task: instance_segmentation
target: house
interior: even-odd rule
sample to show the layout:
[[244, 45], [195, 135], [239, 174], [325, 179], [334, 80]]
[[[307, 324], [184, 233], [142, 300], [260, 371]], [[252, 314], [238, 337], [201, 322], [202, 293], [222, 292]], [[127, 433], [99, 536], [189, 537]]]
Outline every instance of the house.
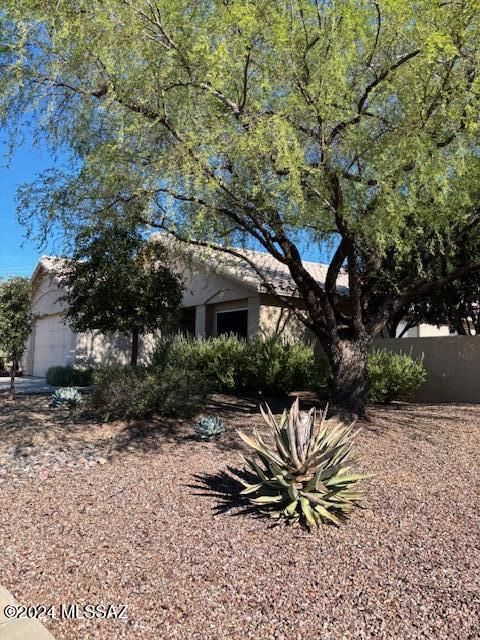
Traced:
[[[252, 263], [229, 254], [189, 247], [179, 252], [172, 268], [180, 274], [185, 286], [180, 324], [181, 331], [196, 336], [214, 336], [231, 332], [244, 337], [259, 335], [265, 337], [275, 334], [300, 341], [307, 338], [306, 328], [287, 305], [267, 291], [263, 281], [251, 265], [259, 267], [276, 291], [300, 311], [305, 307], [299, 298], [287, 268], [269, 254], [245, 249], [236, 250]], [[32, 307], [36, 318], [23, 361], [25, 373], [42, 377], [50, 366], [61, 365], [89, 366], [94, 365], [127, 364], [130, 359], [130, 339], [123, 335], [105, 335], [95, 332], [76, 333], [64, 322], [65, 302], [61, 299], [66, 293], [54, 271], [59, 259], [44, 256], [40, 260], [32, 276]], [[317, 262], [304, 262], [305, 266], [319, 283], [324, 283], [328, 266]], [[144, 336], [140, 346], [140, 358], [145, 357], [155, 341], [155, 335]], [[348, 302], [347, 276], [342, 271], [338, 280], [338, 293]]]
[[[183, 333], [198, 336], [214, 336], [227, 333], [234, 333], [242, 337], [279, 335], [291, 340], [314, 339], [286, 302], [281, 301], [269, 292], [254, 266], [260, 270], [278, 293], [301, 313], [305, 305], [298, 296], [295, 285], [286, 266], [275, 260], [270, 254], [246, 249], [235, 249], [237, 253], [244, 256], [248, 261], [227, 253], [188, 246], [177, 251], [172, 268], [181, 275], [185, 288], [182, 301], [180, 329]], [[65, 302], [61, 299], [66, 293], [54, 271], [59, 259], [42, 256], [32, 276], [32, 307], [36, 318], [22, 363], [25, 373], [42, 377], [50, 366], [61, 365], [81, 366], [127, 364], [130, 360], [130, 338], [122, 334], [106, 335], [95, 332], [76, 333], [64, 322]], [[421, 325], [409, 330], [404, 337], [448, 335], [448, 329]], [[317, 262], [304, 262], [305, 267], [319, 283], [324, 284], [328, 266]], [[348, 310], [348, 275], [342, 271], [337, 282], [337, 292]], [[148, 335], [140, 339], [140, 362], [154, 346], [156, 336]]]

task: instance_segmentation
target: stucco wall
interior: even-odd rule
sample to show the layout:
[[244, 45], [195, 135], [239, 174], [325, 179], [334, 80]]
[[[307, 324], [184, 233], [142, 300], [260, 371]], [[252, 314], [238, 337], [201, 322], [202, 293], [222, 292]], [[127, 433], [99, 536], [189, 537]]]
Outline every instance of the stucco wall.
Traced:
[[33, 285], [32, 296], [32, 310], [34, 314], [41, 316], [54, 314], [63, 312], [66, 307], [65, 303], [59, 299], [65, 294], [65, 290], [59, 286], [55, 278], [47, 274], [43, 273], [37, 276]]
[[[46, 354], [36, 353], [38, 362], [34, 363], [35, 347], [41, 337], [40, 326], [44, 327], [48, 321], [58, 334], [58, 344], [69, 343], [69, 347], [56, 357], [52, 353], [52, 360], [56, 364], [73, 364], [75, 345], [75, 334], [67, 327], [62, 322], [63, 313], [66, 307], [65, 303], [59, 299], [65, 294], [64, 289], [60, 287], [57, 279], [41, 270], [37, 275], [32, 285], [32, 311], [35, 317], [32, 329], [22, 361], [25, 373], [32, 375], [44, 375], [43, 367], [40, 373], [37, 367]], [[57, 362], [58, 358], [62, 362]]]
[[[72, 352], [63, 356], [59, 362], [55, 361], [53, 364], [84, 366], [122, 364], [130, 363], [131, 343], [131, 338], [122, 334], [103, 335], [97, 332], [88, 332], [75, 334], [59, 323], [59, 330], [68, 330], [72, 337]], [[33, 284], [32, 297], [32, 311], [41, 321], [50, 318], [61, 318], [66, 306], [60, 299], [66, 292], [59, 286], [57, 280], [43, 271], [37, 274]], [[34, 361], [36, 330], [37, 320], [28, 342], [23, 361], [26, 373], [31, 374], [35, 372]], [[154, 345], [156, 337], [152, 334], [139, 339], [139, 361], [145, 360]]]
[[418, 337], [442, 337], [450, 335], [449, 327], [446, 325], [437, 326], [429, 324], [424, 323], [418, 326]]
[[185, 289], [181, 305], [187, 307], [208, 304], [214, 304], [227, 302], [240, 299], [244, 299], [257, 293], [253, 289], [224, 276], [216, 273], [207, 266], [199, 265], [177, 264], [175, 270], [180, 273], [184, 283]]
[[434, 337], [391, 339], [379, 339], [374, 341], [374, 347], [388, 350], [393, 352], [410, 354], [414, 357], [424, 356], [424, 364], [427, 370], [427, 380], [418, 391], [414, 399], [423, 402], [457, 402], [480, 403], [480, 336], [449, 336], [447, 337]]
[[[97, 365], [103, 366], [122, 365], [129, 364], [131, 357], [131, 337], [119, 333], [106, 335], [96, 332], [86, 332], [77, 334], [75, 365], [78, 366], [87, 367]], [[153, 333], [139, 338], [139, 354], [138, 359], [139, 363], [145, 362], [154, 347], [157, 337]]]
[[263, 293], [260, 297], [259, 322], [259, 335], [264, 338], [270, 337], [276, 335], [283, 337], [288, 340], [297, 341], [303, 341], [310, 337], [303, 323], [296, 317], [292, 311], [273, 296]]

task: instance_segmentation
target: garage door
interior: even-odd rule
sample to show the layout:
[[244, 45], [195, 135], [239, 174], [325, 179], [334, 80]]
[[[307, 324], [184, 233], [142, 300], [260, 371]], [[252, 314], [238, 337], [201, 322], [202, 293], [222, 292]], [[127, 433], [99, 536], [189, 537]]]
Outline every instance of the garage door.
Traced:
[[71, 329], [63, 324], [62, 318], [57, 316], [38, 319], [35, 324], [34, 345], [33, 372], [33, 376], [44, 376], [47, 369], [52, 366], [72, 364], [73, 361], [74, 335]]

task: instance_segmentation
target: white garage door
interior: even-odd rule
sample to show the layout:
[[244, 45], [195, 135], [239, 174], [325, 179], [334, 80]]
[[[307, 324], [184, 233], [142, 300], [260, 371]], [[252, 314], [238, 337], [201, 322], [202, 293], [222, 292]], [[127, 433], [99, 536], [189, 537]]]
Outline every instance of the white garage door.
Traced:
[[60, 365], [64, 366], [73, 362], [74, 335], [71, 329], [62, 323], [62, 318], [57, 316], [38, 319], [35, 324], [34, 345], [33, 376], [44, 376], [47, 369], [52, 366]]

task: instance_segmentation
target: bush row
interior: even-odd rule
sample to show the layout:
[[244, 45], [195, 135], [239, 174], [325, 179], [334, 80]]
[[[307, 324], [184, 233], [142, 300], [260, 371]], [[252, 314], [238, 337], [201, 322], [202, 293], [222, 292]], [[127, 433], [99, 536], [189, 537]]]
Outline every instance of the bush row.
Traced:
[[[260, 393], [266, 396], [281, 396], [296, 390], [313, 390], [326, 398], [331, 384], [331, 374], [325, 360], [316, 358], [313, 345], [286, 342], [276, 337], [263, 341], [259, 339], [243, 340], [229, 335], [216, 338], [196, 339], [181, 337], [159, 340], [147, 367], [113, 367], [82, 371], [67, 367], [54, 367], [47, 373], [47, 381], [58, 386], [81, 386], [95, 383], [92, 399], [93, 408], [105, 419], [146, 417], [154, 413], [161, 415], [190, 416], [204, 403], [208, 394], [214, 392]], [[370, 403], [380, 403], [409, 399], [425, 379], [426, 373], [421, 360], [415, 360], [407, 355], [376, 351], [369, 355], [367, 367], [367, 398]]]
[[46, 373], [46, 381], [49, 385], [62, 387], [89, 386], [93, 383], [93, 369], [80, 369], [69, 366], [53, 366], [48, 369]]
[[313, 345], [299, 343], [290, 343], [278, 337], [272, 337], [265, 340], [254, 338], [247, 340], [231, 336], [221, 336], [213, 338], [194, 338], [177, 337], [172, 340], [164, 340], [159, 342], [151, 358], [151, 366], [161, 368], [167, 365], [180, 368], [186, 371], [195, 370], [205, 377], [215, 391], [257, 393], [273, 396], [281, 396], [295, 390], [312, 389], [323, 383], [315, 362]]
[[153, 414], [166, 416], [187, 417], [192, 415], [205, 404], [207, 396], [212, 390], [207, 380], [196, 370], [184, 370], [169, 365], [162, 368], [154, 367], [145, 368], [141, 367], [133, 368], [129, 366], [99, 369], [94, 373], [95, 387], [91, 397], [91, 407], [106, 421], [118, 418], [122, 419], [143, 418]]

